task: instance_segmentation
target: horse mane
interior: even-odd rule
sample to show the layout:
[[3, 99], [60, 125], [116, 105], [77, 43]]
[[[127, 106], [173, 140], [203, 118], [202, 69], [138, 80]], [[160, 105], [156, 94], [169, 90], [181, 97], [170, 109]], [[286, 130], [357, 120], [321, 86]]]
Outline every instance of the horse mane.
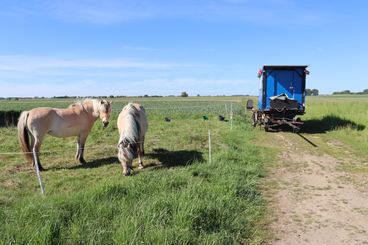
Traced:
[[95, 99], [87, 98], [83, 100], [78, 100], [69, 105], [68, 109], [69, 108], [72, 108], [78, 106], [80, 106], [80, 108], [85, 109], [85, 107], [84, 105], [88, 103], [92, 103], [92, 106], [93, 112], [92, 112], [95, 117], [98, 117], [99, 115], [99, 108], [101, 100], [102, 99]]
[[124, 118], [125, 122], [123, 125], [123, 129], [121, 133], [120, 140], [120, 142], [125, 141], [128, 143], [137, 143], [139, 139], [140, 131], [139, 117], [139, 113], [137, 109], [132, 102], [129, 102], [123, 109], [125, 114]]

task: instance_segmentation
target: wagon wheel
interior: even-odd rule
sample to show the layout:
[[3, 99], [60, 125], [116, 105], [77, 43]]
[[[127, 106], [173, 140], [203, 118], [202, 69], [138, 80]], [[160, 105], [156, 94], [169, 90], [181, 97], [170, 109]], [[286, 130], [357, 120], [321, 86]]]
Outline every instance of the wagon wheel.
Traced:
[[270, 131], [270, 126], [267, 122], [264, 127], [265, 131], [268, 132]]
[[266, 132], [269, 132], [270, 130], [270, 126], [268, 118], [265, 118], [264, 123], [264, 128]]
[[252, 126], [255, 127], [256, 127], [258, 119], [257, 111], [253, 111], [252, 118]]

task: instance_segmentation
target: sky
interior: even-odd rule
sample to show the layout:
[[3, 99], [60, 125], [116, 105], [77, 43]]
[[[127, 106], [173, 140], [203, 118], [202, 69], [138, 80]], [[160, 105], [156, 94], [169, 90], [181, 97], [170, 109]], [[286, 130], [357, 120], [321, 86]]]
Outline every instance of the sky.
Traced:
[[0, 97], [68, 96], [119, 95], [180, 95], [184, 90], [190, 95], [213, 95], [258, 94], [259, 84], [256, 72], [264, 65], [309, 65], [310, 74], [307, 78], [307, 88], [314, 88], [325, 94], [348, 89], [356, 92], [368, 88], [368, 80], [365, 75], [368, 55], [368, 1], [360, 0], [343, 1], [309, 0], [129, 0], [87, 1], [83, 0], [0, 0]]

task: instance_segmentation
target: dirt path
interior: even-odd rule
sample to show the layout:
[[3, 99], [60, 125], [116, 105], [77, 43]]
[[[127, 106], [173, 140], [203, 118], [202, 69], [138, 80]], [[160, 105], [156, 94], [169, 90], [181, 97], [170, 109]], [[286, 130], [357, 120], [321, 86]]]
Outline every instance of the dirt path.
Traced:
[[338, 169], [341, 161], [330, 155], [324, 153], [318, 148], [306, 147], [307, 142], [300, 142], [297, 135], [289, 133], [276, 133], [271, 135], [274, 144], [279, 141], [278, 149], [283, 149], [278, 157], [277, 164], [272, 169], [267, 181], [270, 188], [265, 192], [271, 204], [271, 210], [275, 215], [271, 227], [276, 237], [269, 243], [274, 244], [331, 244], [335, 245], [342, 244], [368, 244], [368, 196], [367, 185], [360, 188], [353, 183], [349, 174]]

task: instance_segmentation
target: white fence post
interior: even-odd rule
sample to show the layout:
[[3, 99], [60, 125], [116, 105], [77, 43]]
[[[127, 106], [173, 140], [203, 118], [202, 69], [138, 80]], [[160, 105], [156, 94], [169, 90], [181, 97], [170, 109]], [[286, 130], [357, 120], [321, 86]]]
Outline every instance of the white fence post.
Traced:
[[231, 130], [233, 126], [233, 106], [231, 102], [230, 118]]
[[212, 158], [211, 153], [211, 133], [209, 128], [208, 133], [208, 137], [209, 151], [209, 161], [210, 165], [212, 161], [211, 156]]
[[42, 194], [44, 194], [44, 187], [43, 187], [41, 178], [39, 168], [37, 159], [36, 152], [37, 151], [33, 150], [33, 155], [34, 163], [36, 170], [36, 172], [40, 186]]

